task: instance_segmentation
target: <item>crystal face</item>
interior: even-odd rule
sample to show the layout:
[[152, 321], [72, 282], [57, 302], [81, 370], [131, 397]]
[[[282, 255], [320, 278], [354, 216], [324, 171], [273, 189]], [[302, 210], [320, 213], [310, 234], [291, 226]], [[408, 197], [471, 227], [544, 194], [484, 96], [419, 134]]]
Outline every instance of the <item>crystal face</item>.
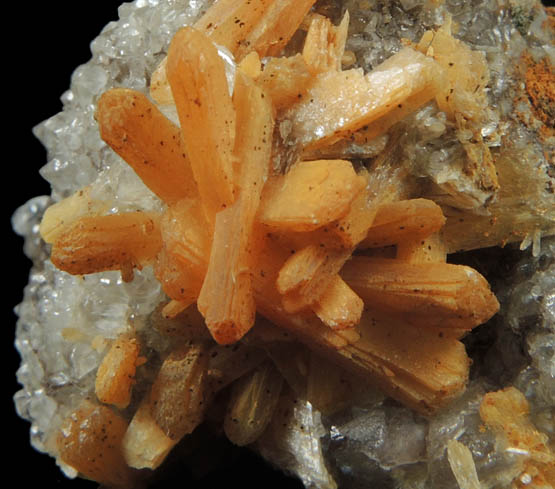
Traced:
[[[520, 222], [525, 231], [518, 241], [529, 248], [517, 261], [513, 247], [492, 256], [510, 261], [511, 273], [486, 272], [502, 305], [499, 316], [464, 339], [474, 363], [468, 388], [464, 395], [436, 416], [427, 419], [371, 390], [336, 413], [321, 413], [308, 402], [282, 396], [277, 410], [294, 412], [280, 424], [278, 414], [253, 448], [265, 458], [299, 478], [308, 487], [358, 487], [374, 483], [384, 487], [457, 487], [448, 442], [454, 438], [470, 449], [480, 482], [505, 481], [519, 463], [512, 455], [497, 448], [493, 432], [481, 432], [479, 409], [485, 392], [511, 385], [518, 387], [530, 402], [532, 419], [538, 429], [553, 437], [552, 409], [554, 404], [553, 339], [555, 334], [553, 300], [553, 240], [547, 236], [553, 227], [553, 196], [545, 187], [553, 182], [545, 177], [554, 141], [532, 114], [537, 107], [528, 105], [514, 80], [520, 75], [520, 61], [524, 48], [537, 60], [553, 54], [553, 40], [544, 9], [517, 1], [500, 8], [485, 1], [471, 8], [464, 2], [447, 2], [437, 9], [421, 2], [393, 2], [381, 4], [320, 2], [321, 12], [349, 10], [352, 24], [347, 47], [356, 57], [357, 64], [367, 73], [401, 49], [401, 36], [417, 43], [426, 30], [442, 26], [449, 11], [459, 27], [456, 37], [465, 41], [472, 49], [485, 52], [491, 78], [488, 84], [489, 110], [481, 134], [499, 164], [512, 168], [510, 160], [522, 158], [523, 168], [513, 169], [515, 179], [525, 176], [525, 182], [502, 185], [499, 198], [489, 208], [501, 226], [492, 228], [492, 242], [468, 243], [454, 240], [451, 251], [499, 244], [509, 237], [506, 228]], [[92, 183], [94, 198], [110, 202], [109, 214], [135, 209], [157, 212], [164, 206], [128, 166], [101, 141], [93, 112], [99, 95], [112, 86], [124, 86], [147, 93], [148, 76], [162, 59], [171, 37], [181, 25], [193, 23], [210, 2], [134, 2], [120, 7], [120, 21], [109, 25], [92, 44], [93, 60], [75, 71], [70, 90], [64, 96], [64, 111], [38, 126], [35, 132], [49, 150], [49, 161], [40, 173], [52, 185], [52, 196], [33, 199], [15, 212], [12, 225], [17, 233], [25, 237], [25, 251], [34, 263], [23, 303], [19, 305], [16, 344], [23, 360], [17, 376], [23, 388], [15, 395], [17, 413], [31, 421], [31, 442], [36, 449], [58, 456], [47, 440], [90, 391], [106, 347], [133, 321], [141, 327], [165, 296], [150, 267], [134, 273], [134, 281], [124, 282], [118, 271], [89, 275], [83, 280], [59, 271], [48, 261], [48, 251], [37, 232], [45, 207]], [[459, 140], [473, 137], [456, 128], [432, 102], [402, 119], [405, 129], [400, 138], [399, 157], [417, 179], [427, 179], [424, 194], [457, 213], [488, 200], [487, 192], [475, 192], [472, 183], [459, 178], [464, 151]], [[167, 338], [154, 335], [147, 338], [149, 349], [157, 355], [167, 349]], [[368, 160], [384, 150], [375, 148], [348, 148], [359, 158]], [[481, 227], [489, 219], [476, 210], [468, 226]], [[465, 225], [452, 219], [450, 236], [465, 232]], [[486, 268], [490, 254], [472, 258]], [[137, 378], [152, 383], [145, 370]], [[76, 475], [73, 468], [65, 466], [66, 474]]]

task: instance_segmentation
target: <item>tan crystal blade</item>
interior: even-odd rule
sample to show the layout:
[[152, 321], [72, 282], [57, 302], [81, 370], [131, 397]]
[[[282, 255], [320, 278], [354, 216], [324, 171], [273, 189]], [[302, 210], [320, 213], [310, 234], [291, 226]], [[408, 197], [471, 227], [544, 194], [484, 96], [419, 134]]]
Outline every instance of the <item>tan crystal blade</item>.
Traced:
[[155, 274], [165, 292], [171, 299], [182, 302], [195, 302], [198, 297], [206, 271], [208, 250], [211, 244], [211, 238], [208, 232], [204, 213], [198, 201], [185, 199], [168, 208], [162, 218], [160, 226], [164, 247], [158, 255], [155, 266]]
[[[346, 408], [352, 403], [355, 392], [353, 385], [361, 383], [361, 378], [357, 376], [353, 376], [352, 372], [343, 369], [326, 357], [311, 351], [310, 355], [308, 370], [306, 395], [301, 397], [306, 397], [309, 402], [325, 416]], [[367, 386], [361, 386], [359, 390], [363, 390]]]
[[469, 361], [463, 344], [453, 338], [437, 334], [389, 319], [363, 312], [360, 326], [361, 340], [336, 351], [335, 359], [349, 369], [354, 369], [362, 375], [366, 375], [376, 385], [381, 388], [389, 395], [423, 414], [431, 414], [445, 405], [464, 390], [468, 377]]
[[312, 17], [306, 36], [302, 54], [312, 73], [318, 73], [331, 70], [341, 71], [341, 60], [343, 56], [347, 34], [349, 21], [349, 15], [347, 11], [339, 26], [334, 26], [328, 18], [317, 14]]
[[257, 79], [257, 82], [271, 98], [273, 105], [277, 111], [281, 111], [299, 101], [307, 92], [313, 80], [313, 78], [304, 59], [300, 53], [290, 57], [269, 58], [261, 74]]
[[250, 205], [249, 216], [249, 222], [251, 219], [250, 214], [256, 214], [259, 205], [263, 187], [268, 177], [270, 170], [271, 145], [274, 123], [271, 105], [263, 90], [259, 87], [247, 76], [240, 73], [236, 78], [233, 99], [233, 104], [235, 108], [237, 124], [241, 129], [236, 135], [234, 151], [234, 157], [236, 161], [235, 182], [239, 194], [246, 199], [245, 205]]
[[194, 303], [193, 299], [186, 300], [182, 299], [178, 300], [171, 299], [164, 307], [162, 313], [164, 317], [169, 318], [173, 318], [181, 313]]
[[152, 99], [159, 105], [174, 105], [174, 101], [170, 85], [167, 76], [166, 68], [167, 66], [167, 55], [160, 63], [154, 72], [152, 73], [150, 81], [149, 92]]
[[303, 20], [316, 0], [274, 0], [266, 10], [255, 27], [248, 35], [241, 44], [236, 52], [237, 59], [240, 59], [253, 50], [257, 51], [261, 57], [268, 56], [278, 56], [302, 23]]
[[335, 275], [323, 293], [311, 308], [316, 314], [325, 324], [334, 329], [354, 328], [359, 323], [364, 306], [362, 299], [343, 281], [339, 275]]
[[249, 258], [245, 248], [248, 244], [245, 239], [246, 229], [240, 227], [242, 219], [241, 212], [242, 197], [238, 199], [234, 204], [216, 215], [214, 236], [206, 275], [199, 295], [197, 304], [215, 341], [221, 344], [227, 344], [235, 342], [247, 333], [254, 323], [256, 310], [252, 292], [252, 285], [251, 272], [247, 262]]
[[163, 248], [158, 255], [156, 261], [154, 270], [156, 278], [160, 283], [163, 290], [172, 301], [182, 304], [191, 304], [197, 300], [202, 284], [205, 268], [193, 266], [190, 262], [181, 260], [179, 255], [172, 252], [166, 248]]
[[122, 335], [115, 340], [104, 357], [97, 371], [95, 382], [95, 392], [98, 399], [102, 402], [108, 404], [112, 404], [121, 409], [126, 407], [130, 404], [132, 390], [140, 348], [140, 345], [136, 337], [127, 335]]
[[343, 278], [364, 301], [366, 306], [390, 313], [413, 324], [425, 327], [451, 328], [469, 330], [491, 318], [499, 310], [499, 305], [486, 280], [477, 271], [465, 266], [442, 263], [409, 263], [399, 260], [377, 259], [355, 255], [340, 272]]
[[199, 202], [191, 199], [187, 199], [181, 201], [167, 209], [161, 220], [160, 227], [165, 247], [172, 253], [176, 255], [180, 261], [188, 263], [198, 271], [199, 275], [203, 275], [207, 259], [208, 251], [212, 239], [208, 232], [205, 219]]
[[413, 263], [445, 263], [447, 259], [446, 246], [440, 233], [434, 233], [424, 238], [417, 237], [399, 242], [396, 246], [396, 259]]
[[[316, 0], [219, 0], [213, 4], [199, 20], [195, 23], [194, 28], [208, 37], [211, 41], [228, 49], [235, 57], [238, 62], [242, 61], [249, 53], [256, 52], [261, 58], [268, 55], [275, 56], [282, 50], [298, 28], [307, 13]], [[168, 82], [166, 56], [155, 71], [151, 79], [151, 96], [159, 103], [164, 104], [173, 103], [173, 98]]]
[[481, 489], [481, 488], [471, 450], [466, 446], [455, 439], [450, 439], [447, 444], [447, 457], [452, 471], [460, 488], [465, 489]]
[[261, 90], [246, 75], [238, 74], [233, 100], [238, 122], [242, 129], [235, 139], [234, 158], [236, 162], [235, 175], [235, 192], [238, 197], [234, 204], [216, 215], [216, 222], [208, 267], [198, 301], [198, 308], [203, 313], [208, 327], [218, 343], [229, 343], [237, 341], [253, 326], [256, 310], [253, 295], [251, 274], [259, 252], [258, 240], [254, 234], [254, 224], [260, 201], [263, 188], [270, 169], [271, 143], [271, 135], [273, 131], [273, 117], [270, 102]]
[[489, 81], [489, 71], [487, 62], [483, 51], [472, 51], [469, 46], [451, 35], [451, 21], [447, 22], [435, 32], [426, 31], [418, 45], [419, 50], [432, 56], [445, 70], [446, 82], [436, 96], [438, 107], [454, 121], [457, 114], [462, 114], [467, 120], [482, 121], [486, 116], [485, 110], [488, 105], [486, 88]]
[[348, 248], [352, 248], [359, 245], [362, 240], [368, 235], [369, 230], [375, 221], [375, 217], [379, 207], [376, 196], [371, 189], [371, 178], [367, 172], [363, 172], [357, 176], [364, 188], [352, 202], [349, 212], [345, 216], [328, 226], [328, 230], [334, 235], [338, 236], [343, 246]]
[[[208, 36], [214, 43], [226, 46], [234, 55], [245, 46], [245, 40], [249, 34], [256, 26], [261, 18], [276, 0], [219, 0], [213, 4], [199, 20], [194, 25], [194, 27]], [[254, 45], [251, 49], [255, 49]], [[247, 45], [246, 48], [251, 47]]]
[[233, 166], [232, 155], [235, 137], [235, 111], [232, 104], [223, 62], [212, 42], [203, 34], [190, 27], [184, 27], [175, 35], [170, 45], [166, 69], [179, 117], [183, 139], [191, 164], [192, 171], [199, 190], [200, 197], [209, 226], [213, 228], [216, 213], [233, 203]]
[[141, 267], [152, 262], [162, 246], [158, 214], [137, 211], [103, 216], [82, 217], [72, 224], [52, 246], [51, 260], [58, 268], [72, 274], [80, 275], [110, 270], [132, 270], [134, 266]]
[[191, 433], [198, 424], [202, 421], [207, 402], [205, 389], [207, 377], [207, 364], [208, 360], [206, 350], [201, 343], [191, 343], [175, 349], [164, 360], [150, 392], [150, 407], [153, 419], [165, 434], [172, 440], [179, 440], [186, 434]]
[[332, 158], [339, 158], [343, 157], [350, 158], [358, 156], [363, 157], [370, 152], [381, 151], [381, 147], [380, 139], [397, 123], [401, 121], [431, 100], [433, 99], [434, 89], [425, 89], [407, 97], [403, 102], [389, 108], [387, 112], [372, 122], [365, 124], [361, 127], [340, 140], [322, 145], [317, 144], [304, 149], [302, 155], [303, 159]]
[[209, 349], [207, 353], [209, 359], [208, 368], [208, 384], [211, 395], [218, 392], [260, 365], [267, 357], [263, 349], [245, 344], [245, 342], [238, 342], [232, 345], [222, 345], [214, 344]]
[[420, 106], [435, 96], [442, 79], [442, 69], [436, 62], [407, 46], [366, 75], [355, 69], [341, 72], [329, 71], [321, 73], [305, 97], [285, 114], [285, 118], [290, 119], [292, 123], [291, 138], [311, 150], [330, 145], [384, 116], [410, 98], [418, 96]]
[[[353, 249], [330, 249], [315, 247], [318, 253], [317, 257], [319, 259], [314, 265], [311, 275], [310, 280], [304, 281], [295, 288], [286, 292], [282, 297], [282, 303], [285, 309], [291, 313], [296, 313], [301, 311], [305, 308], [310, 307], [320, 300], [321, 297], [328, 288], [352, 253]], [[283, 265], [286, 267], [290, 260]]]
[[210, 340], [210, 335], [205, 324], [204, 319], [198, 310], [196, 304], [192, 304], [178, 314], [167, 317], [165, 314], [167, 303], [162, 302], [156, 308], [148, 317], [148, 325], [162, 335], [173, 339], [176, 341], [189, 341]]
[[132, 473], [127, 465], [122, 452], [122, 441], [128, 426], [127, 420], [106, 406], [100, 405], [84, 400], [79, 407], [64, 420], [56, 440], [59, 456], [64, 463], [79, 471], [84, 476], [111, 487], [132, 487], [133, 478]]
[[277, 288], [280, 294], [285, 294], [296, 290], [303, 285], [308, 283], [313, 280], [318, 270], [323, 264], [326, 258], [326, 250], [316, 245], [308, 245], [292, 254], [280, 269], [276, 283]]
[[463, 345], [455, 339], [376, 315], [362, 314], [359, 331], [347, 337], [340, 334], [352, 330], [336, 331], [332, 330], [309, 315], [290, 315], [277, 305], [275, 298], [277, 291], [272, 291], [272, 283], [261, 278], [256, 280], [257, 304], [261, 313], [281, 327], [293, 332], [298, 339], [330, 360], [360, 375], [392, 397], [424, 414], [432, 414], [462, 392], [467, 382], [469, 362]]
[[379, 206], [375, 218], [364, 239], [359, 243], [358, 247], [363, 249], [373, 247], [383, 247], [414, 239], [423, 238], [439, 230], [444, 225], [445, 221], [441, 208], [430, 199], [415, 199], [391, 202]]
[[259, 313], [278, 326], [293, 333], [298, 338], [310, 345], [316, 347], [321, 346], [331, 349], [337, 349], [355, 341], [360, 337], [354, 329], [333, 330], [326, 325], [311, 311], [303, 312], [303, 314], [289, 314], [282, 305], [281, 296], [276, 287], [278, 272], [288, 255], [288, 251], [281, 248], [268, 239], [262, 252], [260, 261], [253, 275], [253, 283], [257, 308]]
[[260, 222], [281, 230], [296, 231], [312, 231], [346, 215], [350, 208], [350, 204], [362, 189], [364, 184], [357, 176], [351, 163], [345, 160], [313, 160], [299, 163], [293, 166], [289, 172], [284, 175], [274, 177], [267, 182], [258, 218]]
[[257, 80], [261, 74], [262, 70], [262, 64], [259, 56], [256, 51], [253, 51], [246, 56], [237, 64], [237, 68], [242, 74], [246, 75], [252, 79]]
[[244, 376], [234, 384], [224, 420], [224, 430], [229, 440], [240, 446], [244, 446], [254, 442], [260, 436], [271, 420], [279, 399], [283, 382], [283, 378], [270, 361], [266, 361], [251, 372]]
[[106, 214], [109, 210], [109, 205], [105, 202], [92, 198], [92, 187], [89, 185], [79, 190], [70, 196], [54, 204], [47, 208], [40, 224], [40, 234], [45, 242], [51, 244], [62, 237], [68, 227], [80, 218], [86, 216]]
[[135, 90], [116, 88], [105, 92], [99, 100], [95, 116], [98, 122], [101, 136], [134, 170], [148, 187], [165, 202], [170, 204], [187, 197], [197, 198], [198, 194], [189, 159], [187, 158], [179, 127], [166, 118], [153, 103], [149, 101], [145, 95]]
[[160, 466], [172, 448], [176, 445], [177, 441], [168, 437], [158, 425], [153, 417], [149, 400], [149, 394], [147, 394], [140, 404], [131, 421], [123, 438], [122, 445], [122, 451], [128, 466], [138, 469], [148, 468], [153, 470]]

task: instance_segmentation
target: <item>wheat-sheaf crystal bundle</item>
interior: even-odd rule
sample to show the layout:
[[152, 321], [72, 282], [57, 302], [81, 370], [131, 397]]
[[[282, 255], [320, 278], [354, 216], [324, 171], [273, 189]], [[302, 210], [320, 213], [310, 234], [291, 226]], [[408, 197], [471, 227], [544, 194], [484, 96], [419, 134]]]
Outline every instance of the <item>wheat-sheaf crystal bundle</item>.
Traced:
[[[528, 229], [516, 230], [503, 221], [486, 223], [470, 209], [496, 201], [501, 179], [482, 129], [490, 116], [487, 94], [489, 71], [484, 55], [456, 39], [449, 15], [437, 30], [424, 32], [419, 41], [405, 41], [401, 49], [368, 72], [353, 66], [355, 53], [346, 50], [350, 20], [348, 9], [335, 21], [313, 8], [315, 0], [218, 0], [192, 25], [182, 27], [172, 38], [167, 54], [150, 79], [149, 94], [123, 87], [109, 89], [96, 101], [95, 118], [102, 139], [129, 165], [160, 202], [159, 210], [115, 209], [87, 186], [48, 208], [40, 226], [41, 237], [51, 246], [51, 263], [75, 277], [118, 270], [124, 283], [132, 282], [137, 272], [150, 267], [166, 296], [140, 329], [130, 321], [125, 331], [105, 344], [92, 393], [69, 414], [50, 444], [60, 463], [107, 486], [132, 487], [140, 469], [156, 469], [176, 444], [190, 433], [224, 401], [223, 430], [233, 444], [252, 445], [284, 413], [283, 399], [304, 398], [323, 413], [334, 413], [373, 386], [421, 415], [432, 416], [464, 393], [471, 363], [460, 338], [495, 315], [500, 306], [486, 279], [471, 267], [446, 263], [449, 253], [521, 239]], [[455, 189], [435, 202], [396, 160], [404, 120], [429, 103], [435, 103], [450, 126], [460, 133], [465, 193]], [[483, 420], [510, 438], [516, 432], [504, 426], [495, 408], [510, 401], [526, 412], [517, 390], [491, 395], [483, 405]], [[553, 472], [552, 456], [542, 435], [520, 417], [517, 432], [532, 438], [545, 459], [531, 465], [537, 481]], [[144, 343], [144, 326], [163, 339], [163, 348], [153, 357]], [[454, 439], [447, 449], [454, 466], [469, 456], [468, 449]], [[360, 147], [375, 156], [368, 164], [355, 155]], [[456, 218], [445, 218], [445, 208], [455, 209]], [[137, 384], [138, 369], [151, 371]], [[474, 237], [464, 234], [467, 217]]]

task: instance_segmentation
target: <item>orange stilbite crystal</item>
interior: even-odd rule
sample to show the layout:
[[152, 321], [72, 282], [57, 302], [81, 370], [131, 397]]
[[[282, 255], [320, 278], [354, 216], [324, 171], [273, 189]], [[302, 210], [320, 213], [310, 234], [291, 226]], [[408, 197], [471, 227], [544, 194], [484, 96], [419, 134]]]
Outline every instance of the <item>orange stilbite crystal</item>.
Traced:
[[349, 15], [347, 11], [339, 26], [335, 27], [328, 18], [320, 15], [316, 15], [312, 17], [305, 41], [302, 55], [310, 69], [315, 74], [326, 71], [334, 70], [341, 71], [341, 62], [345, 48], [345, 43], [347, 39], [347, 33], [349, 21]]
[[172, 204], [184, 198], [198, 198], [198, 192], [182, 140], [179, 128], [165, 117], [154, 104], [141, 93], [133, 90], [117, 88], [105, 92], [99, 100], [95, 116], [98, 122], [101, 136], [134, 170], [147, 186], [166, 203]]
[[151, 263], [163, 245], [159, 227], [159, 216], [153, 213], [139, 212], [129, 212], [104, 216], [85, 216], [70, 225], [64, 231], [63, 235], [52, 244], [51, 261], [59, 268], [72, 274], [86, 274], [109, 270], [121, 270], [125, 278], [131, 280], [134, 267], [141, 267]]
[[85, 400], [63, 423], [56, 441], [59, 451], [59, 455], [63, 462], [79, 471], [83, 476], [109, 486], [116, 487], [130, 487], [133, 480], [133, 473], [127, 465], [122, 452], [122, 441], [128, 426], [127, 421], [108, 407], [90, 402]]
[[[285, 292], [282, 297], [282, 302], [285, 309], [291, 313], [297, 313], [319, 301], [322, 295], [328, 288], [352, 253], [352, 249], [328, 249], [316, 246], [312, 247], [308, 247], [301, 251], [301, 259], [304, 254], [304, 250], [313, 255], [314, 260], [310, 269], [310, 273], [306, 273], [306, 279], [301, 282], [295, 287]], [[288, 261], [283, 267], [290, 268], [297, 268], [292, 265], [298, 260]], [[283, 266], [280, 271], [280, 275], [282, 275]]]
[[193, 174], [198, 187], [201, 201], [209, 226], [213, 228], [216, 214], [234, 201], [233, 180], [233, 162], [232, 155], [235, 137], [235, 113], [232, 103], [223, 62], [216, 48], [205, 35], [190, 27], [184, 27], [173, 37], [168, 54], [167, 73], [180, 121], [183, 140], [190, 161]]
[[199, 20], [195, 23], [194, 27], [209, 37], [212, 42], [222, 45], [235, 54], [239, 52], [249, 34], [256, 26], [262, 17], [276, 0], [219, 0], [213, 4]]
[[258, 218], [263, 223], [282, 230], [297, 231], [308, 231], [316, 229], [344, 216], [348, 212], [351, 202], [362, 189], [363, 183], [358, 178], [350, 162], [343, 160], [317, 160], [300, 162], [292, 167], [289, 172], [269, 180], [265, 189], [264, 196]]
[[399, 260], [381, 259], [358, 256], [352, 258], [343, 268], [341, 272], [343, 279], [362, 297], [366, 305], [402, 317], [408, 322], [424, 327], [437, 327], [469, 330], [485, 321], [498, 311], [499, 305], [486, 280], [477, 272], [469, 267], [442, 263], [413, 263]]
[[237, 59], [241, 59], [252, 50], [257, 51], [261, 57], [268, 56], [278, 56], [297, 30], [305, 17], [315, 2], [315, 0], [273, 0], [262, 16], [257, 24], [245, 38], [241, 43], [236, 52]]
[[214, 339], [221, 344], [233, 343], [240, 339], [254, 324], [256, 309], [252, 293], [251, 276], [251, 270], [248, 266], [249, 262], [248, 251], [245, 251], [245, 246], [251, 246], [246, 242], [247, 230], [241, 227], [242, 216], [241, 211], [242, 198], [238, 199], [234, 204], [216, 215], [215, 230], [208, 269], [197, 303], [199, 308]]
[[312, 150], [333, 144], [385, 115], [412, 97], [418, 97], [419, 103], [412, 106], [420, 106], [426, 103], [436, 94], [443, 75], [442, 68], [433, 60], [410, 48], [406, 47], [367, 74], [363, 74], [361, 70], [335, 71], [326, 71], [319, 75], [306, 96], [297, 104], [291, 107], [284, 116], [292, 122], [291, 138]]
[[234, 153], [236, 163], [235, 174], [235, 192], [238, 197], [233, 205], [217, 214], [209, 264], [198, 300], [198, 307], [205, 317], [207, 325], [218, 343], [229, 343], [237, 341], [253, 326], [256, 310], [252, 289], [251, 274], [259, 252], [259, 247], [255, 238], [254, 225], [263, 187], [269, 174], [271, 150], [271, 136], [273, 129], [272, 107], [260, 88], [245, 76], [240, 75], [237, 79], [233, 102], [236, 108], [237, 120], [243, 130], [236, 138]]
[[98, 398], [102, 403], [112, 404], [121, 409], [127, 407], [131, 399], [131, 390], [134, 383], [134, 380], [140, 347], [137, 338], [124, 335], [116, 339], [103, 359], [97, 372], [95, 384], [95, 391]]
[[257, 82], [271, 98], [274, 106], [278, 112], [292, 105], [305, 95], [314, 80], [302, 55], [298, 54], [290, 57], [270, 58], [264, 67], [264, 69], [258, 78]]
[[155, 265], [155, 274], [167, 295], [173, 300], [190, 304], [196, 301], [206, 272], [207, 255], [212, 239], [208, 232], [204, 215], [199, 201], [185, 199], [168, 208], [161, 219], [160, 227], [163, 243], [163, 247], [158, 255]]
[[241, 446], [247, 445], [257, 440], [271, 420], [279, 399], [283, 382], [283, 378], [271, 362], [266, 361], [248, 374], [244, 376], [234, 384], [227, 411], [224, 420], [224, 429], [228, 438], [235, 444]]
[[377, 209], [376, 216], [368, 230], [367, 235], [359, 244], [359, 248], [382, 247], [392, 245], [410, 239], [416, 239], [427, 236], [441, 229], [446, 220], [440, 207], [431, 200], [423, 199], [412, 199], [405, 201], [396, 201], [381, 205]]
[[[431, 415], [461, 393], [468, 380], [470, 360], [458, 338], [491, 317], [499, 306], [484, 278], [471, 268], [447, 264], [441, 229], [445, 221], [441, 208], [432, 201], [418, 198], [418, 186], [405, 184], [404, 171], [395, 166], [394, 136], [369, 170], [349, 160], [325, 158], [352, 141], [365, 143], [443, 92], [444, 66], [408, 46], [366, 75], [360, 70], [341, 71], [349, 20], [348, 13], [337, 27], [317, 12], [305, 17], [315, 0], [219, 0], [191, 27], [184, 27], [173, 37], [167, 57], [151, 78], [151, 97], [159, 104], [175, 104], [180, 127], [167, 119], [152, 101], [136, 91], [113, 89], [101, 96], [96, 114], [103, 138], [161, 200], [159, 213], [129, 212], [106, 216], [107, 210], [86, 191], [70, 198], [46, 215], [42, 231], [53, 244], [52, 263], [74, 274], [121, 269], [123, 278], [130, 281], [134, 267], [151, 266], [167, 298], [145, 322], [162, 336], [158, 371], [133, 396], [144, 395], [133, 403], [129, 398], [139, 348], [126, 337], [116, 340], [97, 372], [97, 397], [103, 402], [134, 411], [118, 432], [119, 453], [130, 467], [154, 469], [160, 465], [173, 446], [202, 422], [209, 403], [227, 386], [235, 382], [223, 429], [235, 444], [253, 444], [272, 420], [284, 378], [297, 395], [309, 395], [325, 412], [332, 412], [355, 383], [344, 386], [344, 371], [372, 381], [386, 393], [422, 414]], [[304, 19], [308, 30], [301, 53], [292, 54], [302, 35], [283, 50]], [[235, 70], [225, 70], [222, 45], [240, 62]], [[283, 349], [290, 348], [300, 365], [287, 367]], [[92, 468], [77, 458], [85, 473]], [[96, 454], [96, 441], [86, 449]], [[59, 452], [70, 459], [63, 445]], [[391, 256], [380, 259], [362, 255]]]
[[[205, 391], [207, 357], [205, 348], [202, 344], [192, 343], [173, 349], [164, 360], [152, 387], [149, 397], [151, 414], [156, 423], [171, 440], [179, 440], [186, 434], [190, 433], [202, 421], [207, 402], [207, 396]], [[178, 405], [182, 409], [175, 409]]]
[[312, 307], [312, 309], [323, 322], [334, 329], [341, 329], [354, 327], [359, 324], [364, 305], [362, 299], [343, 281], [339, 275], [335, 275], [323, 293]]

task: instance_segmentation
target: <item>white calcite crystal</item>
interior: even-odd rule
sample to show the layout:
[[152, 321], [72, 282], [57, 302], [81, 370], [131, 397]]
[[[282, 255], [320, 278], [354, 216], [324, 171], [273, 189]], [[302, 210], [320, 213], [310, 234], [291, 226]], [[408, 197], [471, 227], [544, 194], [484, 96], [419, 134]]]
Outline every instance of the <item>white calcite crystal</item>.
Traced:
[[[352, 22], [346, 48], [356, 60], [356, 66], [365, 74], [402, 49], [407, 42], [418, 43], [424, 32], [452, 21], [454, 36], [485, 56], [489, 68], [488, 111], [478, 131], [499, 165], [511, 165], [513, 182], [494, 193], [477, 189], [464, 176], [462, 142], [472, 139], [431, 101], [401, 121], [391, 134], [398, 165], [407, 171], [410, 182], [454, 217], [446, 227], [453, 243], [450, 252], [520, 241], [523, 252], [516, 245], [455, 255], [454, 260], [473, 263], [490, 281], [501, 304], [500, 314], [468, 335], [464, 341], [473, 362], [467, 391], [439, 414], [426, 418], [375, 392], [357, 397], [351, 404], [333, 412], [321, 413], [300, 395], [294, 384], [280, 400], [275, 418], [252, 448], [273, 464], [300, 479], [306, 487], [323, 489], [368, 487], [449, 489], [487, 487], [510, 488], [520, 457], [499, 445], [491, 432], [483, 429], [478, 409], [485, 393], [514, 384], [528, 398], [533, 424], [555, 441], [555, 241], [548, 236], [554, 230], [553, 163], [554, 154], [553, 112], [543, 131], [524, 95], [524, 54], [536, 61], [546, 59], [555, 64], [553, 24], [540, 4], [523, 0], [431, 1], [405, 0], [379, 2], [355, 0], [322, 0], [314, 7], [337, 22], [347, 9]], [[14, 396], [17, 413], [31, 423], [31, 445], [57, 458], [58, 454], [53, 440], [63, 421], [85, 398], [94, 394], [95, 374], [111, 340], [133, 329], [142, 337], [154, 366], [168, 346], [166, 338], [148, 332], [149, 316], [166, 297], [150, 268], [135, 272], [132, 282], [123, 282], [120, 272], [106, 272], [79, 277], [57, 270], [49, 260], [49, 250], [38, 234], [39, 223], [47, 207], [87, 185], [95, 199], [109, 203], [110, 215], [128, 210], [159, 211], [163, 205], [126, 163], [101, 140], [94, 116], [97, 98], [110, 87], [128, 87], [148, 94], [149, 77], [165, 55], [172, 35], [182, 26], [192, 24], [213, 1], [209, 0], [135, 0], [119, 7], [119, 21], [109, 23], [91, 45], [92, 59], [75, 70], [69, 90], [62, 96], [63, 110], [35, 128], [35, 134], [48, 150], [48, 162], [40, 172], [53, 188], [50, 196], [35, 197], [15, 211], [12, 221], [14, 231], [25, 238], [24, 253], [34, 262], [22, 302], [18, 305], [15, 344], [22, 358], [16, 377], [22, 388]], [[366, 163], [389, 149], [389, 132], [365, 145], [337, 149]], [[451, 237], [476, 227], [485, 229], [480, 242]], [[138, 369], [137, 382], [152, 382], [153, 372]], [[456, 216], [471, 209], [471, 223], [459, 222]], [[58, 461], [67, 476], [76, 477], [76, 470]], [[137, 396], [124, 416], [130, 419], [139, 402]], [[473, 472], [465, 478], [461, 466], [472, 461]], [[528, 479], [525, 473], [520, 480], [525, 488]], [[291, 128], [280, 135], [286, 141]]]

